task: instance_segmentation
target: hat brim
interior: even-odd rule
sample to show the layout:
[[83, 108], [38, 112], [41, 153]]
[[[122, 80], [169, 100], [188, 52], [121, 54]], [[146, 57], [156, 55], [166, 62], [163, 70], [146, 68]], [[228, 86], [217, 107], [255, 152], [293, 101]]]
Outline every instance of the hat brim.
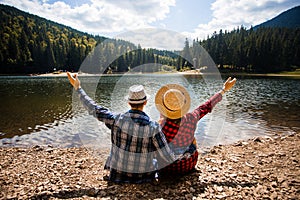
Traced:
[[[185, 115], [189, 110], [190, 108], [191, 101], [190, 96], [188, 92], [183, 86], [176, 84], [168, 84], [161, 87], [156, 94], [155, 99], [155, 104], [158, 111], [164, 116], [171, 119], [178, 119]], [[185, 100], [183, 105], [181, 109], [179, 110], [170, 110], [165, 106], [163, 101], [165, 93], [171, 89], [176, 89], [180, 91], [185, 97]]]
[[140, 100], [133, 100], [135, 101], [129, 100], [129, 95], [125, 96], [125, 99], [128, 103], [133, 104], [140, 104], [146, 102], [144, 101], [148, 101], [150, 96], [146, 93], [146, 99]]

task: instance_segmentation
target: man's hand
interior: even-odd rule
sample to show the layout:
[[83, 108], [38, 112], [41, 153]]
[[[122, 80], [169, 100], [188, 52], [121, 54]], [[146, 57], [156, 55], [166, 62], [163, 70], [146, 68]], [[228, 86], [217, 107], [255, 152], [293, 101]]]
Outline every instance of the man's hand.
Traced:
[[71, 84], [75, 89], [76, 90], [78, 90], [80, 87], [80, 82], [78, 78], [77, 74], [73, 74], [75, 75], [73, 77], [70, 72], [67, 72], [68, 78]]
[[232, 79], [231, 78], [230, 76], [226, 81], [223, 86], [223, 89], [221, 89], [225, 91], [224, 92], [228, 91], [234, 86], [236, 82], [236, 78]]

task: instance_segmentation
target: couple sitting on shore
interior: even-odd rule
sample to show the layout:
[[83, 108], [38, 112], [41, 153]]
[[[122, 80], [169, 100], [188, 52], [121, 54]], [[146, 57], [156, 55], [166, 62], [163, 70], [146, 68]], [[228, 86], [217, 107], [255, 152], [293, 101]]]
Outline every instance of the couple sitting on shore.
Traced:
[[152, 121], [149, 117], [143, 110], [147, 102], [148, 97], [142, 85], [134, 85], [129, 88], [129, 94], [127, 100], [130, 107], [129, 111], [117, 114], [113, 113], [108, 109], [95, 103], [85, 92], [80, 86], [80, 82], [76, 74], [73, 76], [68, 72], [68, 77], [70, 82], [77, 92], [82, 103], [91, 114], [106, 125], [111, 131], [111, 145], [110, 155], [106, 163], [105, 168], [110, 170], [109, 180], [114, 182], [127, 183], [136, 183], [149, 182], [155, 179], [157, 174], [162, 176], [167, 175], [183, 175], [193, 170], [196, 166], [198, 157], [197, 146], [194, 136], [198, 121], [205, 115], [210, 112], [217, 103], [222, 100], [222, 95], [233, 87], [237, 79], [229, 79], [224, 83], [223, 88], [206, 102], [195, 109], [191, 112], [188, 112], [190, 107], [190, 97], [188, 91], [180, 85], [176, 84], [169, 84], [164, 86], [159, 89], [155, 97], [155, 103], [157, 108], [161, 115], [159, 122]]

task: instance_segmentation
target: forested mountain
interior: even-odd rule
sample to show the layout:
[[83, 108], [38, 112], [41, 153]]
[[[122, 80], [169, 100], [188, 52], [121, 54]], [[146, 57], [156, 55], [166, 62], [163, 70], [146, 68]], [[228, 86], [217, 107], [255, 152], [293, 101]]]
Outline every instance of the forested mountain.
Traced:
[[221, 71], [240, 71], [264, 73], [271, 72], [290, 71], [300, 67], [300, 12], [300, 5], [283, 13], [273, 19], [254, 28], [247, 29], [242, 26], [232, 31], [225, 31], [221, 30], [205, 40], [197, 42], [200, 44], [207, 50], [215, 62], [219, 67]]
[[[204, 67], [206, 59], [201, 46], [204, 47], [222, 71], [273, 72], [288, 70], [292, 70], [300, 66], [300, 28], [268, 27], [260, 27], [247, 30], [242, 26], [232, 31], [226, 31], [220, 30], [219, 33], [215, 32], [212, 36], [202, 41], [196, 40], [190, 45], [188, 40], [183, 41], [184, 47], [182, 51], [173, 52], [154, 49], [144, 49], [140, 45], [136, 45], [126, 41], [110, 39], [81, 32], [77, 30], [19, 10], [13, 7], [0, 4], [0, 74], [23, 74], [52, 72], [56, 70], [60, 70], [77, 71], [84, 60], [92, 66], [84, 72], [95, 73], [99, 72], [110, 73], [122, 73], [127, 72], [140, 65], [151, 63], [147, 68], [143, 68], [140, 72], [150, 72], [164, 70], [170, 71], [175, 69], [179, 71], [196, 67]], [[299, 17], [292, 14], [287, 17], [285, 13], [284, 17], [293, 22], [295, 17]], [[186, 60], [197, 61], [196, 66]]]
[[287, 71], [295, 70], [296, 68], [300, 66], [300, 28], [291, 29], [289, 28], [265, 28], [263, 27], [256, 30], [251, 29], [247, 31], [243, 26], [230, 32], [220, 30], [219, 34], [215, 34], [206, 40], [199, 42], [208, 52], [220, 69], [224, 71], [242, 71], [260, 73]]
[[72, 66], [78, 66], [78, 64], [94, 47], [98, 43], [106, 38], [100, 37], [94, 37], [88, 34], [80, 32], [74, 29], [59, 24], [19, 10], [9, 6], [0, 5], [0, 48], [0, 72], [9, 74], [14, 73], [40, 73], [52, 71], [55, 68], [60, 69], [64, 68], [67, 69]]
[[[28, 13], [22, 11], [10, 6], [0, 4], [0, 74], [18, 74], [41, 73], [51, 72], [60, 70], [77, 71], [88, 54], [89, 59], [93, 61], [92, 65], [86, 72], [94, 73], [105, 72], [103, 73], [114, 72], [125, 72], [145, 63], [159, 63], [173, 66], [177, 59], [165, 55], [164, 51], [160, 51], [152, 49], [143, 49], [139, 46], [126, 41], [103, 38], [105, 37], [91, 35]], [[145, 71], [152, 71], [157, 69], [142, 69]]]
[[292, 8], [280, 14], [274, 18], [254, 27], [254, 30], [263, 27], [271, 27], [276, 28], [274, 27], [289, 28], [300, 28], [300, 6], [298, 6], [293, 8]]

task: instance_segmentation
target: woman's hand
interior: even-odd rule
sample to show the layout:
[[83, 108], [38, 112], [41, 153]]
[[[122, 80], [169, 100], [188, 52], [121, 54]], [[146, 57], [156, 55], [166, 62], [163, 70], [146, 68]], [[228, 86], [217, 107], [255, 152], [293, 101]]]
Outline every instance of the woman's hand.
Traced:
[[234, 86], [236, 82], [236, 78], [232, 79], [233, 78], [229, 77], [224, 84], [222, 89], [223, 93], [221, 94], [223, 94], [228, 91]]
[[68, 78], [71, 84], [75, 89], [76, 90], [78, 90], [80, 87], [80, 82], [78, 78], [77, 74], [73, 74], [75, 75], [73, 77], [70, 72], [67, 72]]

